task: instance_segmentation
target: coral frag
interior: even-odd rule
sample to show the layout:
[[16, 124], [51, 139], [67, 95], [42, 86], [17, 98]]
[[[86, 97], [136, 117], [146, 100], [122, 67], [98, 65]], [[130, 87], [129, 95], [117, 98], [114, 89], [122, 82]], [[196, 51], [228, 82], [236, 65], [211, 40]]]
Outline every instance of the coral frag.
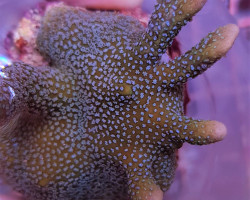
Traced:
[[224, 125], [215, 121], [195, 120], [183, 115], [183, 85], [188, 79], [196, 77], [207, 69], [230, 49], [238, 33], [237, 26], [230, 24], [209, 33], [200, 43], [184, 54], [166, 63], [159, 61], [180, 30], [205, 4], [205, 0], [158, 0], [146, 30], [136, 19], [113, 12], [92, 12], [73, 7], [62, 6], [53, 7], [46, 12], [37, 40], [37, 46], [41, 54], [50, 62], [50, 66], [38, 68], [21, 62], [11, 62], [1, 57], [0, 102], [0, 120], [1, 125], [0, 144], [0, 174], [18, 191], [28, 199], [40, 199], [130, 199], [137, 200], [162, 199], [162, 191], [168, 190], [173, 178], [176, 165], [176, 152], [184, 142], [201, 145], [221, 141], [226, 133]]

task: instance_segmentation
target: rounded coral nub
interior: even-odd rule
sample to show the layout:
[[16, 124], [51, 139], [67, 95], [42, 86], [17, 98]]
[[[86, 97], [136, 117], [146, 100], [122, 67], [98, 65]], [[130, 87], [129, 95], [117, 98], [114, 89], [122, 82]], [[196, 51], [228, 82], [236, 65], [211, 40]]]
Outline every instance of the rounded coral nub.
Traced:
[[220, 122], [216, 121], [208, 121], [206, 124], [205, 128], [204, 128], [205, 130], [213, 141], [215, 142], [223, 140], [224, 137], [226, 136], [227, 130], [224, 124]]
[[232, 46], [239, 33], [239, 29], [237, 25], [233, 24], [228, 24], [224, 26], [219, 28], [215, 31], [216, 33], [218, 32], [219, 34], [215, 36], [214, 40], [216, 40], [211, 46], [211, 47], [208, 51], [211, 56], [212, 57], [217, 58], [225, 55], [229, 50]]

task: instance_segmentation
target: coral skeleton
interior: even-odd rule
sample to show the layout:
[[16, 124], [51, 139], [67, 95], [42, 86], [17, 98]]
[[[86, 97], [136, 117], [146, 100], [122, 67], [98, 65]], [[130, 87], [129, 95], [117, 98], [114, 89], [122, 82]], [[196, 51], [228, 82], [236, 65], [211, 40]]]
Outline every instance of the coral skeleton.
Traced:
[[209, 144], [222, 140], [226, 133], [226, 128], [222, 123], [215, 121], [198, 120], [185, 116], [183, 110], [183, 85], [189, 80], [204, 72], [230, 49], [238, 33], [238, 26], [231, 24], [221, 27], [210, 33], [188, 52], [168, 62], [161, 62], [161, 58], [178, 33], [205, 4], [205, 0], [158, 0], [146, 29], [137, 19], [114, 12], [95, 12], [63, 5], [51, 7], [45, 14], [37, 39], [37, 48], [50, 64], [42, 67], [33, 66], [19, 61], [12, 62], [2, 56], [0, 60], [0, 175], [27, 199], [51, 200], [55, 199], [82, 199], [86, 200], [101, 199], [141, 200], [162, 199], [162, 193], [171, 186], [177, 164], [176, 152], [184, 142], [200, 145]]

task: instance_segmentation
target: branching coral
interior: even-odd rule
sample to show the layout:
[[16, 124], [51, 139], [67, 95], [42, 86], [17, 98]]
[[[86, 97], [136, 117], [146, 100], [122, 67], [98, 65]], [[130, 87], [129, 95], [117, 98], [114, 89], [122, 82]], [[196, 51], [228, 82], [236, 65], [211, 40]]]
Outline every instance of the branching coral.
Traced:
[[162, 195], [161, 191], [166, 191], [171, 184], [176, 166], [176, 151], [185, 142], [201, 145], [220, 141], [226, 133], [224, 125], [218, 122], [195, 120], [183, 115], [183, 84], [189, 79], [201, 74], [229, 50], [238, 34], [238, 28], [232, 24], [224, 26], [209, 34], [197, 45], [183, 55], [167, 63], [159, 62], [162, 56], [180, 30], [204, 5], [205, 0], [158, 0], [146, 30], [139, 22], [131, 17], [111, 12], [92, 12], [65, 6], [54, 7], [47, 11], [37, 40], [38, 49], [52, 65], [45, 67], [35, 67], [19, 62], [10, 63], [1, 59], [0, 115], [1, 121], [0, 147], [1, 175], [28, 199], [141, 199], [146, 200], [158, 198]]

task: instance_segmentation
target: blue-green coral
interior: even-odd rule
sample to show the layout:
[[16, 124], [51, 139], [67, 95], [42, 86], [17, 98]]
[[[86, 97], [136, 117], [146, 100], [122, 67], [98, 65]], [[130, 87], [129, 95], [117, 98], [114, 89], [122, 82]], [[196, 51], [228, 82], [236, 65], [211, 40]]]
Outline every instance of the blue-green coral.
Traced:
[[183, 83], [203, 72], [228, 51], [238, 33], [238, 28], [234, 25], [228, 25], [208, 34], [201, 42], [183, 55], [167, 63], [159, 62], [162, 56], [180, 30], [204, 4], [204, 0], [159, 0], [146, 29], [136, 20], [131, 17], [112, 12], [92, 12], [76, 8], [64, 6], [53, 7], [47, 11], [37, 38], [37, 47], [51, 65], [47, 67], [35, 67], [19, 62], [9, 63], [1, 59], [0, 100], [0, 118], [1, 122], [0, 143], [0, 174], [18, 191], [28, 199], [90, 199], [117, 199], [150, 200], [159, 190], [166, 191], [171, 184], [176, 166], [176, 151], [186, 141], [192, 144], [207, 144], [221, 140], [225, 134], [225, 127], [217, 121], [202, 121], [183, 116]]

